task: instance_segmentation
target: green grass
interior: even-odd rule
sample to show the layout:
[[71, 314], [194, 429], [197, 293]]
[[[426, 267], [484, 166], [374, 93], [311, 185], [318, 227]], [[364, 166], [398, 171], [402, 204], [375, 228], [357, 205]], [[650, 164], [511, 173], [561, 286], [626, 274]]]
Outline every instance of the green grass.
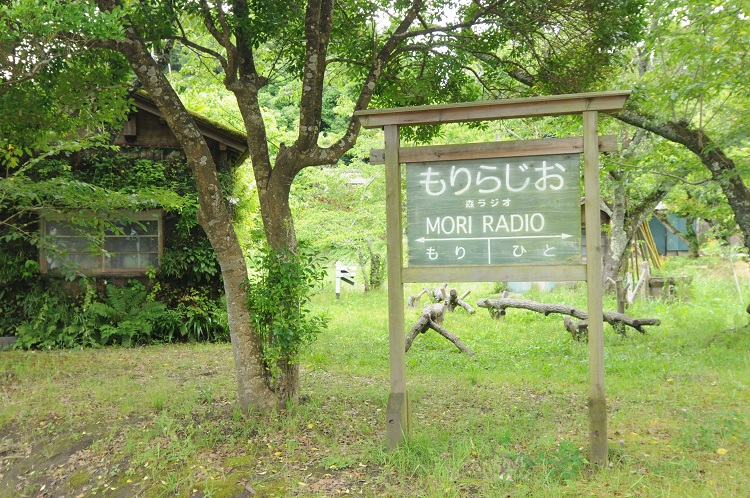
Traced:
[[[672, 260], [665, 273], [694, 275], [690, 301], [639, 300], [628, 314], [662, 319], [646, 336], [629, 329], [625, 338], [605, 326], [605, 367], [611, 464], [602, 470], [588, 464], [588, 345], [572, 341], [559, 316], [512, 309], [499, 321], [480, 308], [473, 317], [460, 310], [447, 316], [444, 325], [477, 354], [470, 358], [432, 331], [418, 337], [407, 355], [408, 388], [412, 404], [412, 432], [404, 446], [387, 452], [384, 439], [385, 409], [389, 391], [386, 293], [364, 294], [347, 288], [338, 301], [329, 293], [315, 297], [313, 307], [330, 313], [331, 325], [302, 358], [301, 385], [304, 402], [280, 414], [243, 414], [236, 410], [231, 346], [196, 344], [140, 348], [0, 353], [0, 497], [35, 496], [52, 489], [52, 496], [239, 496], [251, 489], [255, 496], [333, 496], [346, 493], [367, 496], [599, 496], [700, 497], [747, 496], [750, 492], [750, 328], [729, 267], [720, 260]], [[529, 298], [585, 308], [585, 286], [530, 293]], [[469, 303], [493, 293], [490, 284], [457, 284], [459, 292], [470, 289]], [[407, 310], [407, 325], [415, 320], [420, 310]], [[741, 280], [742, 293], [750, 300], [750, 284]], [[605, 296], [605, 309], [615, 309], [613, 297]]]

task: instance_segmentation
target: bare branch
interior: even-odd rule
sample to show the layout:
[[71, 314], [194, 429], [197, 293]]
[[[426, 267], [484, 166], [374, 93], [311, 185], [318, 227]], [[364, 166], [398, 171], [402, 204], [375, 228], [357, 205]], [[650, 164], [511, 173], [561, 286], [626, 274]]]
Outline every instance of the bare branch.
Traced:
[[[204, 54], [212, 57], [218, 60], [226, 72], [228, 66], [227, 59], [221, 54], [213, 50], [193, 42], [186, 37], [183, 31], [183, 36], [176, 37], [172, 37], [166, 38], [170, 40], [179, 41], [183, 45], [193, 50], [199, 54]], [[182, 29], [181, 25], [179, 29]]]
[[[588, 313], [582, 310], [567, 305], [539, 303], [535, 301], [504, 298], [500, 299], [489, 299], [483, 298], [478, 300], [477, 307], [487, 308], [493, 316], [501, 316], [505, 314], [505, 308], [517, 308], [529, 310], [544, 314], [546, 316], [552, 313], [568, 315], [583, 320], [588, 320]], [[603, 312], [603, 321], [613, 326], [617, 323], [622, 323], [631, 327], [637, 330], [643, 334], [647, 333], [642, 326], [651, 325], [660, 325], [660, 320], [655, 318], [648, 318], [636, 319], [624, 314], [615, 312]]]

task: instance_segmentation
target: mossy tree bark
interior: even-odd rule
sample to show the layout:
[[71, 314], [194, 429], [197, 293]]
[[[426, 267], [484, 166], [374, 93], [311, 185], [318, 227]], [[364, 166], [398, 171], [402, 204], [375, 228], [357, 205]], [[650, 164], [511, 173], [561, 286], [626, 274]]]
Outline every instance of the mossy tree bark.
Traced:
[[251, 408], [264, 411], [275, 406], [275, 396], [267, 381], [267, 372], [261, 359], [262, 345], [252, 328], [246, 302], [247, 269], [243, 253], [232, 224], [232, 220], [226, 206], [216, 167], [209, 148], [192, 118], [150, 54], [145, 42], [133, 26], [126, 30], [126, 39], [101, 44], [123, 54], [145, 88], [156, 104], [184, 150], [196, 182], [199, 204], [198, 221], [204, 229], [216, 253], [222, 272], [226, 297], [229, 327], [238, 386], [239, 403], [244, 410]]

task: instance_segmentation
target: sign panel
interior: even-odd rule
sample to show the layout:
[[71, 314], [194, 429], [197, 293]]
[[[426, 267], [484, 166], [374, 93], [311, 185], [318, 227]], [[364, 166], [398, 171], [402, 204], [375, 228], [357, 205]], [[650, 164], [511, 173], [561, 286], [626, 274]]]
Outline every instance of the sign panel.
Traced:
[[579, 185], [580, 171], [580, 154], [556, 155], [412, 163], [406, 164], [407, 190], [408, 256], [409, 266], [468, 265], [483, 265], [581, 263], [581, 231]]

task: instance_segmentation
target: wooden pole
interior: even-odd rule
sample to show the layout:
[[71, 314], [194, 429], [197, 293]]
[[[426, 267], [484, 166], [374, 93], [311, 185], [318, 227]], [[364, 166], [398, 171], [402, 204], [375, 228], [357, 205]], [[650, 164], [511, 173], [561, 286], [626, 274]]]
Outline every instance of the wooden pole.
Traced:
[[603, 315], [602, 306], [602, 261], [601, 238], [599, 165], [597, 140], [598, 111], [583, 111], [584, 160], [585, 215], [587, 234], [586, 240], [587, 258], [586, 264], [587, 272], [587, 286], [590, 376], [589, 420], [590, 462], [602, 466], [607, 464], [607, 424], [606, 401], [604, 383]]
[[390, 393], [386, 413], [386, 436], [388, 449], [393, 449], [403, 442], [403, 438], [409, 431], [410, 411], [405, 379], [405, 348], [404, 293], [402, 274], [403, 261], [402, 236], [402, 218], [401, 169], [399, 159], [399, 151], [400, 143], [398, 125], [388, 125], [384, 127], [385, 143], [386, 209], [387, 232], [388, 298], [389, 320], [390, 382]]

